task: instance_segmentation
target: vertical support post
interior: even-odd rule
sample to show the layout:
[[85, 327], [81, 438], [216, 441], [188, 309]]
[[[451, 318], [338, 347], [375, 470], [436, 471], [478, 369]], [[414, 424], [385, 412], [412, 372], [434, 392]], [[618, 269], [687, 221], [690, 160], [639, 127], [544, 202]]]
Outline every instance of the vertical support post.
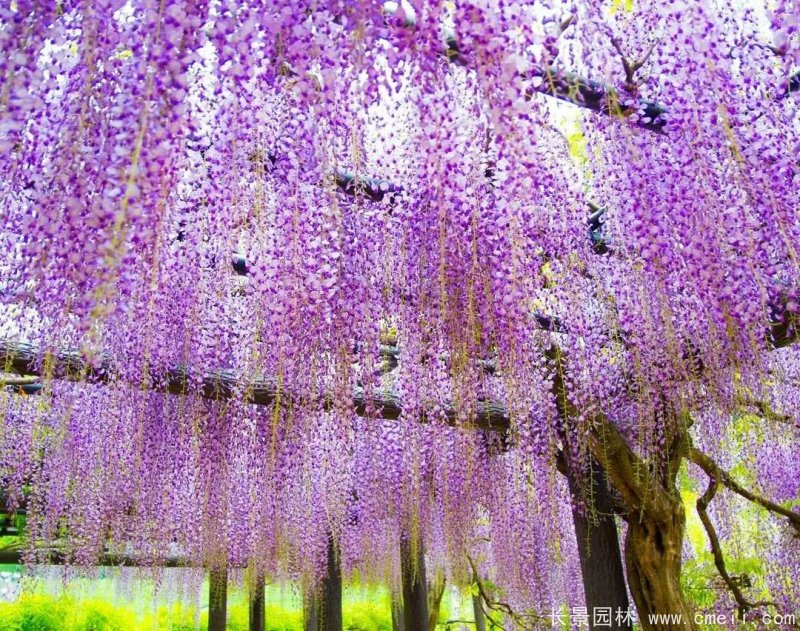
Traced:
[[[562, 443], [563, 463], [563, 472], [567, 478], [572, 504], [573, 520], [576, 537], [586, 602], [592, 631], [596, 628], [594, 622], [598, 608], [611, 610], [610, 628], [620, 631], [628, 631], [631, 627], [625, 616], [615, 616], [617, 610], [627, 611], [629, 604], [617, 529], [613, 513], [613, 498], [606, 479], [606, 473], [598, 462], [590, 456], [589, 465], [589, 480], [583, 480], [584, 470], [574, 460], [571, 445], [571, 416], [575, 414], [574, 408], [568, 402], [568, 392], [564, 381], [563, 362], [559, 349], [554, 346], [545, 354], [554, 361], [553, 388], [562, 425], [558, 432]], [[595, 514], [593, 518], [580, 508], [587, 497], [591, 498]]]
[[326, 574], [320, 586], [315, 605], [316, 612], [316, 631], [342, 631], [343, 627], [342, 606], [342, 582], [341, 569], [338, 546], [333, 536], [331, 534], [328, 539]]
[[428, 596], [424, 552], [424, 548], [420, 541], [414, 547], [408, 536], [401, 536], [401, 570], [404, 612], [404, 623], [405, 631], [429, 631]]
[[227, 565], [212, 568], [209, 573], [209, 602], [208, 631], [225, 631], [227, 619], [227, 588], [228, 576]]
[[601, 627], [622, 631], [631, 629], [630, 623], [615, 615], [618, 610], [627, 611], [629, 604], [617, 529], [613, 514], [613, 502], [604, 471], [597, 461], [591, 460], [591, 497], [593, 497], [594, 519], [581, 510], [577, 504], [585, 493], [575, 475], [575, 470], [565, 448], [566, 470], [570, 493], [573, 500], [573, 517], [587, 609], [590, 617], [590, 629], [595, 629], [593, 612], [599, 609], [611, 610], [610, 624]]
[[482, 606], [480, 594], [473, 594], [472, 597], [473, 611], [476, 631], [486, 631], [486, 620]]
[[391, 601], [392, 631], [405, 631], [404, 613], [402, 599], [402, 595], [392, 594]]
[[317, 603], [316, 594], [312, 591], [308, 599], [306, 613], [304, 631], [318, 631], [317, 626]]
[[264, 594], [265, 582], [262, 574], [257, 573], [254, 581], [253, 590], [250, 598], [249, 607], [249, 631], [265, 631], [266, 627], [265, 612], [265, 599]]

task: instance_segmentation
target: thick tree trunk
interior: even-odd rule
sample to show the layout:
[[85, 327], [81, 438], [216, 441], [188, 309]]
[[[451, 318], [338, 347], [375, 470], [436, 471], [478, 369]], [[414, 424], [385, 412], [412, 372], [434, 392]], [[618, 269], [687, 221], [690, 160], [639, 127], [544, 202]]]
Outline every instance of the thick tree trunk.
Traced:
[[401, 569], [403, 596], [403, 614], [405, 631], [428, 631], [429, 627], [428, 592], [426, 579], [424, 550], [421, 541], [414, 547], [408, 537], [402, 536], [401, 541]]
[[227, 618], [227, 567], [211, 569], [209, 576], [209, 604], [208, 627], [208, 631], [225, 631]]
[[591, 488], [587, 489], [588, 481], [579, 482], [572, 473], [573, 467], [568, 464], [566, 470], [570, 492], [574, 503], [587, 496], [592, 499], [592, 512], [588, 513], [573, 504], [573, 519], [576, 535], [586, 603], [590, 619], [590, 629], [594, 629], [596, 619], [600, 628], [623, 630], [631, 629], [630, 621], [626, 617], [618, 616], [616, 612], [628, 612], [629, 602], [624, 574], [617, 527], [613, 514], [613, 500], [603, 471], [599, 464], [592, 460]]
[[[675, 480], [682, 460], [688, 452], [690, 444], [688, 434], [689, 420], [684, 413], [673, 408], [663, 399], [661, 412], [670, 422], [664, 424], [666, 442], [663, 458], [655, 463], [647, 463], [631, 448], [617, 427], [602, 413], [594, 413], [585, 436], [591, 455], [605, 471], [610, 482], [619, 493], [628, 524], [625, 552], [628, 584], [638, 611], [638, 618], [643, 630], [670, 631], [674, 629], [696, 629], [692, 610], [682, 592], [680, 582], [682, 548], [685, 524], [685, 513], [680, 495], [675, 486]], [[555, 345], [546, 353], [554, 363], [553, 390], [561, 418], [566, 422], [579, 416], [569, 398], [564, 379], [564, 357]], [[569, 465], [569, 434], [565, 431], [561, 437], [564, 447], [566, 469], [580, 470]]]
[[264, 583], [264, 577], [259, 575], [255, 579], [249, 605], [249, 631], [265, 631], [266, 627], [265, 614]]
[[692, 610], [685, 598], [680, 585], [682, 558], [682, 547], [685, 525], [685, 512], [681, 502], [677, 500], [672, 503], [671, 514], [657, 520], [651, 517], [632, 515], [629, 521], [625, 553], [629, 584], [642, 629], [658, 631], [667, 631], [675, 629], [696, 629]]

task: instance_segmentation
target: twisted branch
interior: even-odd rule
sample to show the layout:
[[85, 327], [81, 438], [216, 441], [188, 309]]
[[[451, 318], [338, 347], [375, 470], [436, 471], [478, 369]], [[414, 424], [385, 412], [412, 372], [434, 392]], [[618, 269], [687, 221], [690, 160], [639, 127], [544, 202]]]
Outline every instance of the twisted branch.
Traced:
[[800, 427], [800, 423], [790, 415], [777, 412], [766, 402], [762, 400], [752, 399], [743, 399], [739, 401], [742, 406], [754, 408], [760, 416], [769, 421], [792, 425], [796, 427]]
[[39, 382], [39, 377], [35, 376], [0, 376], [0, 387], [7, 386], [22, 386], [35, 384]]
[[784, 507], [764, 497], [745, 488], [735, 481], [730, 474], [724, 470], [711, 458], [693, 446], [688, 449], [688, 458], [702, 469], [711, 478], [716, 479], [733, 492], [761, 506], [771, 512], [787, 519], [794, 530], [800, 537], [800, 514]]
[[769, 606], [778, 607], [775, 603], [768, 601], [750, 601], [745, 597], [736, 581], [728, 572], [719, 539], [714, 526], [707, 512], [707, 507], [718, 491], [719, 485], [719, 478], [713, 474], [709, 479], [709, 484], [707, 490], [696, 502], [696, 508], [701, 521], [707, 533], [716, 568], [722, 579], [735, 599], [740, 617], [752, 609]]
[[621, 59], [626, 78], [625, 83], [625, 88], [634, 95], [638, 89], [639, 84], [636, 80], [635, 75], [648, 60], [659, 40], [653, 41], [640, 59], [633, 61], [629, 60], [623, 51], [621, 43], [617, 37], [611, 36], [611, 41], [612, 45], [619, 55]]
[[[613, 485], [620, 494], [629, 513], [644, 512], [657, 517], [670, 514], [670, 501], [664, 489], [658, 485], [652, 484], [645, 463], [634, 453], [616, 427], [603, 414], [593, 414], [588, 431], [588, 447], [593, 457], [602, 467]], [[565, 370], [563, 353], [554, 345], [545, 355], [554, 363], [553, 388], [559, 413], [562, 418], [576, 418], [580, 415], [569, 399], [565, 383]]]
[[476, 564], [468, 553], [466, 557], [471, 568], [473, 581], [477, 586], [480, 598], [480, 605], [483, 612], [494, 628], [498, 628], [502, 631], [507, 631], [505, 627], [495, 620], [487, 609], [491, 610], [491, 612], [503, 614], [511, 618], [516, 625], [523, 629], [530, 628], [530, 620], [541, 622], [546, 621], [542, 616], [535, 614], [524, 614], [516, 613], [509, 604], [501, 601], [494, 600], [488, 592], [480, 579]]

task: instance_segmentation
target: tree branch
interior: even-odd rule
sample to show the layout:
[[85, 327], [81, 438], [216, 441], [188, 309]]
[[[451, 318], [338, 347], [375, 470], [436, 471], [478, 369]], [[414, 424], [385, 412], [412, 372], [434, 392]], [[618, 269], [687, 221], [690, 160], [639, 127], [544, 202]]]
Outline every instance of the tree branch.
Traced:
[[30, 385], [38, 383], [40, 379], [38, 376], [0, 376], [0, 387], [7, 386], [19, 386]]
[[742, 406], [749, 407], [756, 409], [761, 417], [767, 420], [790, 425], [800, 428], [800, 422], [796, 421], [793, 417], [787, 414], [783, 414], [776, 412], [766, 401], [746, 398], [739, 401]]
[[709, 484], [707, 490], [696, 502], [696, 509], [707, 534], [716, 567], [722, 579], [735, 599], [740, 617], [748, 611], [756, 608], [769, 606], [778, 607], [775, 603], [768, 601], [751, 602], [745, 597], [734, 578], [728, 573], [721, 545], [714, 526], [707, 512], [707, 507], [716, 494], [719, 486], [719, 478], [713, 474], [709, 479]]
[[617, 37], [611, 36], [611, 44], [619, 55], [621, 59], [626, 78], [625, 83], [625, 88], [634, 95], [638, 91], [638, 84], [635, 75], [649, 59], [659, 40], [654, 40], [647, 49], [642, 57], [634, 61], [629, 60], [623, 51], [621, 43]]
[[786, 518], [800, 537], [800, 514], [790, 510], [766, 498], [743, 487], [738, 483], [711, 458], [693, 446], [689, 448], [688, 459], [697, 465], [710, 477], [716, 479], [733, 492], [761, 506], [771, 512]]
[[504, 627], [492, 618], [491, 613], [485, 609], [487, 607], [494, 612], [504, 614], [511, 618], [514, 623], [525, 629], [530, 628], [530, 623], [525, 620], [534, 620], [542, 622], [546, 619], [542, 616], [537, 614], [520, 614], [515, 612], [507, 603], [493, 599], [484, 586], [481, 580], [475, 562], [468, 553], [466, 556], [472, 572], [473, 577], [473, 581], [477, 586], [481, 602], [481, 608], [484, 614], [494, 627], [502, 631], [506, 631]]
[[[652, 484], [654, 478], [648, 475], [647, 467], [642, 461], [630, 448], [616, 427], [603, 414], [593, 414], [588, 429], [588, 446], [592, 455], [605, 471], [613, 485], [621, 495], [624, 503], [630, 513], [645, 512], [655, 517], [665, 517], [670, 514], [669, 501], [660, 485]], [[579, 418], [578, 412], [569, 400], [565, 383], [565, 371], [563, 353], [554, 345], [546, 354], [554, 363], [553, 390], [560, 416], [565, 419]]]
[[575, 14], [571, 12], [565, 19], [560, 22], [559, 26], [559, 30], [557, 36], [559, 37], [575, 22], [576, 18]]

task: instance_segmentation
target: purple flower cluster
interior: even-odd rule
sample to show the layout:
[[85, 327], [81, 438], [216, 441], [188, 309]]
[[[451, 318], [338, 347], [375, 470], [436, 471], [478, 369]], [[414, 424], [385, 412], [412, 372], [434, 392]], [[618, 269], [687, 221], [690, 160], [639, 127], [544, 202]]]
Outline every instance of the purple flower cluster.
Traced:
[[[598, 3], [416, 0], [310, 3], [293, 0], [43, 3], [18, 0], [0, 14], [0, 337], [40, 344], [43, 391], [37, 398], [4, 393], [0, 399], [0, 485], [15, 502], [28, 492], [31, 561], [49, 545], [62, 546], [75, 564], [90, 564], [106, 550], [135, 554], [157, 566], [174, 550], [200, 564], [224, 557], [233, 566], [255, 566], [270, 576], [312, 581], [323, 572], [328, 535], [336, 533], [345, 570], [397, 584], [400, 533], [419, 533], [433, 562], [457, 580], [468, 580], [467, 551], [522, 609], [581, 601], [569, 492], [554, 463], [566, 435], [574, 462], [587, 462], [591, 420], [600, 413], [612, 420], [637, 454], [658, 468], [674, 419], [664, 409], [696, 413], [698, 434], [725, 432], [744, 401], [757, 400], [796, 420], [800, 405], [797, 350], [771, 348], [797, 335], [800, 299], [800, 106], [788, 83], [800, 60], [797, 3], [781, 0], [762, 11], [719, 3], [642, 0], [609, 12]], [[764, 490], [786, 502], [797, 497], [798, 425], [790, 423], [753, 449], [751, 466]], [[506, 452], [470, 427], [479, 403], [501, 401], [512, 422]], [[55, 378], [48, 350], [75, 348], [86, 366], [105, 370], [103, 385]], [[555, 342], [569, 359], [564, 380], [579, 416], [566, 424], [555, 411], [553, 366], [545, 355]], [[378, 409], [355, 414], [353, 392], [396, 395], [404, 410], [397, 421], [381, 421]], [[587, 201], [601, 203], [609, 253], [598, 256], [586, 230]], [[209, 401], [202, 389], [205, 374], [229, 370], [237, 384], [229, 401]], [[277, 383], [278, 399], [268, 407], [248, 405], [248, 384], [260, 378]], [[186, 392], [178, 396], [157, 393], [176, 366], [186, 369]], [[381, 344], [399, 354], [397, 369], [387, 372]], [[233, 255], [247, 258], [247, 276], [232, 273]], [[559, 322], [559, 332], [543, 330], [540, 314]]]

